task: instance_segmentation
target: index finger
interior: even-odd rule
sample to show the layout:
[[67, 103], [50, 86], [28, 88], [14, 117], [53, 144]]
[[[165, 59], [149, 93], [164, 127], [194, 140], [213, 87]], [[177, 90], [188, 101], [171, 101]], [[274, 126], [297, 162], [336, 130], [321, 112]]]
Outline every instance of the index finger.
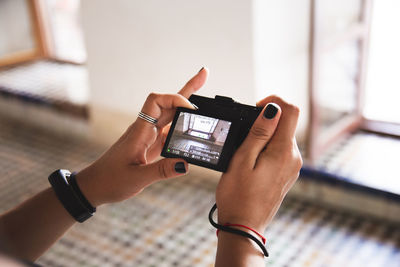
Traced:
[[207, 80], [209, 72], [207, 68], [203, 67], [193, 78], [188, 81], [185, 85], [178, 93], [186, 98], [188, 98], [195, 92], [203, 86]]
[[[151, 93], [146, 100], [143, 106], [141, 111], [146, 114], [158, 120], [157, 127], [161, 128], [168, 124], [172, 120], [173, 116], [173, 112], [167, 112], [173, 110], [178, 107], [183, 107], [191, 109], [197, 109], [191, 102], [181, 95], [177, 94], [161, 94]], [[153, 125], [149, 123], [142, 120], [139, 120], [146, 123], [146, 125]]]

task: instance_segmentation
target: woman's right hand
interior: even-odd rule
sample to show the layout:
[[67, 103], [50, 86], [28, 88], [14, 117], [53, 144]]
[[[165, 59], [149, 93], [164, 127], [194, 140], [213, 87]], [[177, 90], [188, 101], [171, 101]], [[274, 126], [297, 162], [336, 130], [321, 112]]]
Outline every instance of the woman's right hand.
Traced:
[[234, 154], [227, 172], [223, 174], [217, 188], [216, 199], [218, 210], [218, 220], [220, 224], [228, 223], [245, 225], [263, 233], [277, 211], [284, 197], [296, 180], [302, 165], [302, 160], [295, 139], [295, 135], [299, 114], [299, 109], [276, 96], [270, 96], [258, 102], [257, 106], [266, 106], [253, 125], [247, 137], [238, 150]]

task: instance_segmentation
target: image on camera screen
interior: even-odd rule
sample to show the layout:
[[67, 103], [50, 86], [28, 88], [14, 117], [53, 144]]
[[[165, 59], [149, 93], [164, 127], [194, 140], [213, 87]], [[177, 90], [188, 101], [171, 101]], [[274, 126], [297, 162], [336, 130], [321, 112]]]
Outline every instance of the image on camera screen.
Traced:
[[178, 118], [167, 148], [167, 152], [180, 156], [197, 160], [213, 164], [218, 164], [222, 150], [231, 126], [231, 122], [219, 119], [185, 112], [181, 112]]

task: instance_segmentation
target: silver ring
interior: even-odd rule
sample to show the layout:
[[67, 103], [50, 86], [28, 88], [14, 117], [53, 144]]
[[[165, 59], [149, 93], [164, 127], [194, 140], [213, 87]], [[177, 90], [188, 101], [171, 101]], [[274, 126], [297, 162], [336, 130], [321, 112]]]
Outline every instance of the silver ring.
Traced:
[[145, 113], [141, 112], [139, 112], [138, 117], [152, 124], [156, 125], [158, 121], [156, 118], [150, 116]]

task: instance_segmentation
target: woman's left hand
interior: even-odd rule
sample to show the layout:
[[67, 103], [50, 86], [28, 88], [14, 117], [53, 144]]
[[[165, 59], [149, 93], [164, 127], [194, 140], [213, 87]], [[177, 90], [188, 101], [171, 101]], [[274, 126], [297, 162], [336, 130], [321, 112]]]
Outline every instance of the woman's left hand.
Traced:
[[76, 178], [82, 191], [92, 205], [97, 206], [106, 203], [122, 201], [139, 193], [147, 186], [159, 180], [169, 178], [176, 177], [185, 174], [188, 169], [188, 163], [182, 159], [168, 158], [153, 162], [160, 155], [169, 128], [169, 124], [172, 120], [177, 107], [195, 108], [187, 99], [193, 93], [203, 86], [207, 79], [208, 75], [208, 70], [203, 68], [176, 94], [157, 94], [153, 93], [148, 96], [142, 108], [142, 112], [158, 120], [156, 125], [139, 118], [133, 123], [113, 146], [95, 162], [77, 174]]

